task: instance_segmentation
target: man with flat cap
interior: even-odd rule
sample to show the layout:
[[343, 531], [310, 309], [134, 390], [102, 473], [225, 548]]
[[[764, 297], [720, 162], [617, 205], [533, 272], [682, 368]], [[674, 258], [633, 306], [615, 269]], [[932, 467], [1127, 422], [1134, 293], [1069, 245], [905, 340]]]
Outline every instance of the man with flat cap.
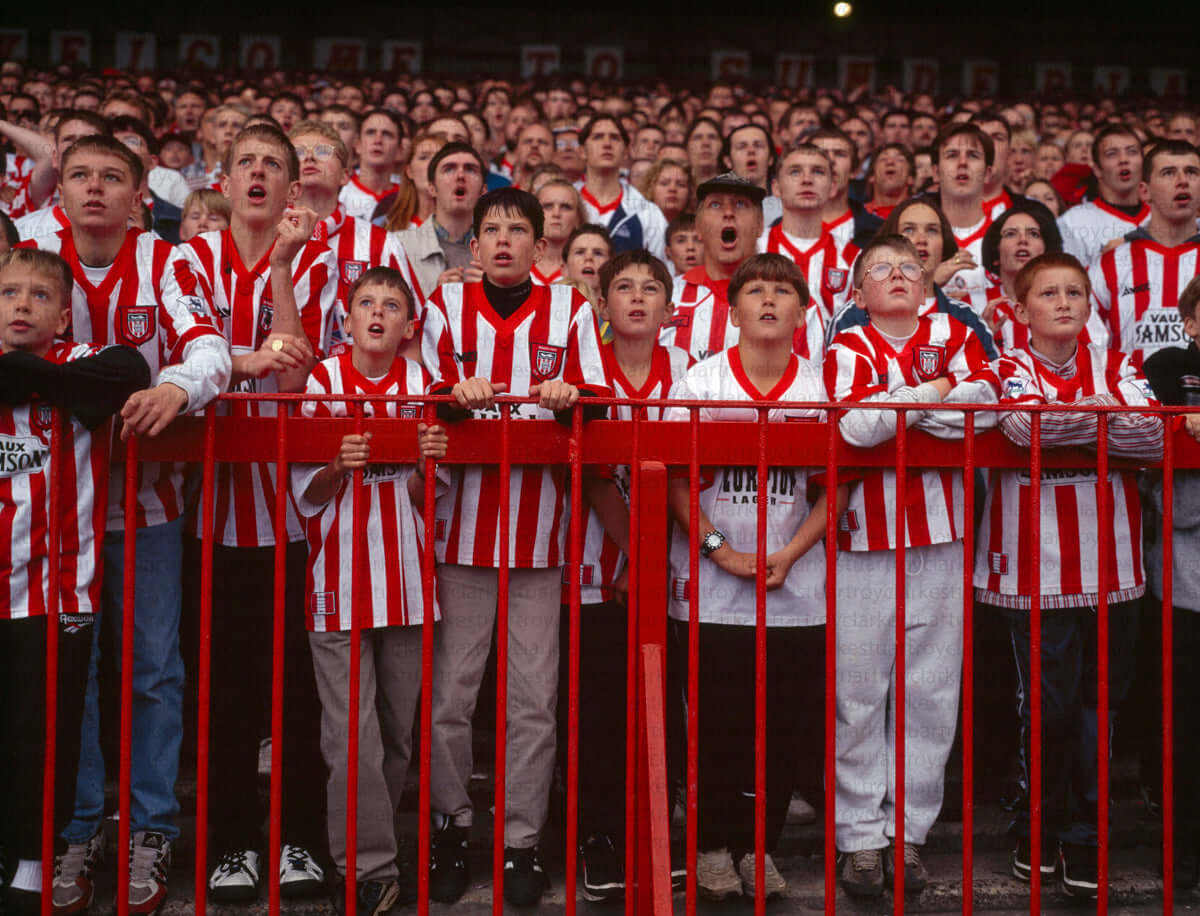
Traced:
[[703, 250], [701, 263], [676, 278], [673, 293], [674, 312], [660, 335], [660, 343], [686, 349], [698, 362], [737, 343], [738, 331], [730, 322], [727, 292], [730, 278], [743, 261], [756, 253], [757, 238], [763, 233], [762, 202], [767, 193], [764, 189], [730, 171], [716, 176], [698, 185], [696, 224]]

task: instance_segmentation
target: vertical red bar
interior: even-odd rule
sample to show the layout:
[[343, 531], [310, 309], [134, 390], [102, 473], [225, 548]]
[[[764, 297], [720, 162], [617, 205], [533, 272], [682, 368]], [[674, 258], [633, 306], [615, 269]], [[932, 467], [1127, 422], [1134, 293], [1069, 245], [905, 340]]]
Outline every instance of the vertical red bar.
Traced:
[[689, 413], [690, 431], [689, 472], [689, 574], [687, 594], [689, 606], [687, 684], [687, 791], [686, 855], [687, 867], [685, 898], [685, 916], [695, 916], [697, 902], [697, 876], [696, 871], [698, 828], [698, 754], [699, 610], [698, 606], [699, 548], [699, 460], [698, 456], [699, 410], [692, 406]]
[[645, 714], [642, 718], [646, 764], [641, 774], [645, 790], [643, 794], [648, 804], [649, 833], [651, 838], [648, 874], [643, 883], [653, 900], [644, 910], [656, 916], [670, 916], [672, 909], [670, 876], [669, 823], [662, 801], [667, 796], [664, 704], [665, 692], [665, 646], [661, 643], [651, 643], [642, 648], [642, 692], [645, 702]]
[[565, 857], [565, 916], [574, 916], [576, 905], [576, 890], [578, 835], [578, 746], [581, 572], [583, 513], [582, 495], [583, 471], [581, 456], [582, 408], [577, 404], [573, 410], [569, 451], [571, 466], [571, 489], [569, 563], [570, 584], [569, 588], [568, 703], [566, 838]]
[[625, 833], [624, 870], [626, 885], [624, 908], [626, 916], [633, 916], [637, 884], [636, 827], [637, 744], [639, 713], [637, 701], [638, 637], [641, 609], [640, 592], [641, 583], [640, 566], [642, 555], [640, 544], [642, 529], [640, 516], [641, 509], [640, 436], [642, 408], [632, 404], [632, 458], [630, 466], [630, 527], [628, 565], [626, 672], [625, 787]]
[[975, 497], [975, 412], [968, 410], [964, 417], [964, 515], [962, 523], [963, 537], [963, 657], [962, 690], [963, 721], [962, 738], [963, 767], [962, 810], [962, 916], [971, 916], [973, 909], [973, 892], [974, 752], [973, 587], [974, 527], [973, 512]]
[[907, 411], [901, 407], [896, 414], [896, 490], [895, 621], [895, 708], [894, 715], [896, 768], [894, 801], [895, 805], [894, 869], [894, 912], [901, 915], [904, 910], [904, 862], [903, 847], [905, 835], [904, 801], [905, 797], [905, 728], [906, 668], [905, 645], [906, 617], [906, 538], [907, 458], [906, 449]]
[[834, 916], [836, 909], [837, 870], [836, 849], [836, 675], [837, 640], [836, 626], [838, 513], [837, 509], [838, 473], [838, 411], [832, 408], [828, 413], [826, 451], [826, 491], [827, 497], [825, 547], [826, 580], [825, 689], [824, 779], [825, 787], [824, 812], [824, 906], [826, 916]]
[[42, 866], [41, 911], [44, 916], [51, 916], [54, 907], [52, 900], [55, 833], [54, 824], [56, 778], [56, 764], [58, 649], [60, 602], [60, 573], [62, 500], [61, 467], [64, 432], [64, 417], [57, 409], [51, 414], [49, 467], [47, 484], [49, 493], [47, 528], [48, 548], [48, 574], [46, 610], [45, 681], [45, 725], [42, 806], [41, 859]]
[[1030, 916], [1038, 916], [1041, 910], [1042, 815], [1041, 806], [1042, 773], [1041, 768], [1041, 607], [1040, 593], [1041, 467], [1041, 412], [1032, 412], [1031, 420], [1029, 511], [1030, 563], [1030, 639], [1029, 643], [1030, 677], [1028, 700], [1030, 707], [1030, 752], [1028, 766], [1030, 817]]
[[[357, 903], [357, 825], [360, 716], [361, 621], [365, 615], [364, 607], [370, 600], [370, 593], [363, 594], [369, 587], [369, 572], [366, 541], [367, 515], [363, 468], [356, 468], [352, 477], [352, 528], [354, 533], [352, 551], [352, 567], [355, 572], [352, 588], [351, 644], [349, 661], [347, 775], [345, 910], [346, 916], [355, 916]], [[354, 431], [357, 436], [364, 432], [363, 403], [353, 403]]]
[[754, 827], [755, 887], [754, 904], [756, 916], [765, 916], [765, 835], [766, 803], [766, 735], [767, 617], [766, 613], [767, 493], [768, 409], [760, 408], [758, 412], [758, 454], [756, 472], [757, 493], [756, 498], [757, 521], [756, 530], [755, 601], [755, 775]]
[[1163, 696], [1162, 719], [1162, 750], [1163, 914], [1169, 916], [1174, 912], [1174, 793], [1173, 770], [1174, 732], [1173, 709], [1174, 704], [1173, 649], [1173, 533], [1174, 432], [1170, 415], [1164, 415], [1163, 495], [1162, 612], [1162, 692]]
[[639, 646], [635, 668], [640, 688], [637, 742], [638, 765], [635, 784], [628, 787], [627, 792], [637, 791], [637, 887], [627, 881], [627, 900], [637, 895], [633, 910], [642, 915], [669, 916], [671, 909], [669, 810], [667, 804], [664, 704], [661, 693], [662, 667], [666, 651], [666, 616], [659, 611], [668, 605], [670, 526], [668, 507], [668, 477], [666, 467], [659, 462], [639, 461], [631, 468], [638, 479], [637, 537], [630, 543], [638, 545], [639, 567], [637, 577], [639, 606], [648, 610], [639, 617], [637, 638]]
[[1099, 561], [1098, 566], [1099, 589], [1097, 615], [1097, 728], [1098, 782], [1097, 805], [1098, 840], [1097, 877], [1098, 881], [1097, 916], [1104, 916], [1108, 910], [1109, 804], [1109, 607], [1108, 596], [1110, 575], [1116, 580], [1115, 571], [1109, 568], [1109, 540], [1113, 531], [1111, 517], [1112, 510], [1108, 477], [1109, 468], [1107, 435], [1109, 415], [1101, 411], [1098, 415], [1097, 446], [1097, 521]]
[[118, 850], [116, 908], [118, 916], [128, 916], [129, 906], [128, 894], [130, 847], [131, 757], [132, 723], [132, 679], [134, 660], [135, 569], [137, 528], [136, 519], [138, 468], [138, 438], [132, 435], [126, 442], [124, 491], [124, 535], [122, 617], [121, 710], [118, 821]]
[[277, 446], [275, 473], [275, 498], [273, 510], [274, 545], [272, 646], [271, 766], [269, 804], [269, 825], [267, 869], [269, 916], [278, 916], [280, 903], [279, 864], [281, 849], [281, 816], [283, 753], [284, 657], [284, 631], [286, 612], [287, 551], [288, 539], [286, 522], [290, 476], [287, 461], [287, 440], [289, 404], [285, 401], [276, 404]]
[[[435, 564], [436, 554], [436, 463], [432, 457], [424, 460], [424, 494], [423, 513], [422, 594], [423, 600], [419, 755], [418, 875], [418, 913], [427, 916], [429, 908], [429, 867], [431, 832], [430, 770], [431, 748], [433, 672]], [[434, 404], [425, 404], [424, 421], [432, 426], [437, 420]]]
[[[205, 411], [205, 422], [201, 502], [202, 512], [200, 604], [198, 652], [197, 769], [196, 837], [207, 838], [208, 820], [211, 665], [212, 588], [213, 568], [216, 411], [211, 404]], [[196, 842], [194, 879], [195, 891], [195, 912], [203, 916], [206, 911], [207, 879], [207, 841]]]
[[501, 455], [499, 489], [499, 551], [497, 625], [496, 741], [494, 828], [493, 833], [493, 916], [504, 916], [503, 882], [506, 781], [506, 749], [508, 640], [510, 537], [510, 489], [511, 469], [510, 446], [511, 404], [504, 402], [499, 405], [501, 412]]

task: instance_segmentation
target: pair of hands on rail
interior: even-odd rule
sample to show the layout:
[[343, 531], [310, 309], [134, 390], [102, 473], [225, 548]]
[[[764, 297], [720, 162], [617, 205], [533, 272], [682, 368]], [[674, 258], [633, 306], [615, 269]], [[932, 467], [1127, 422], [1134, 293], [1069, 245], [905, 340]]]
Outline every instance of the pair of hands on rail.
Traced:
[[[735, 551], [727, 542], [718, 549], [712, 552], [708, 559], [716, 564], [728, 574], [742, 578], [755, 579], [757, 572], [757, 553]], [[766, 556], [766, 587], [768, 591], [776, 589], [783, 585], [792, 566], [801, 555], [789, 546]]]
[[[486, 410], [494, 407], [497, 395], [509, 392], [507, 383], [493, 383], [483, 377], [474, 377], [455, 384], [451, 392], [460, 407], [470, 410]], [[536, 397], [540, 407], [553, 411], [565, 410], [574, 406], [579, 401], [579, 388], [561, 380], [553, 379], [530, 386], [528, 393], [530, 397]]]
[[[338, 473], [345, 474], [366, 466], [370, 459], [370, 443], [372, 436], [371, 431], [360, 434], [349, 434], [343, 437], [338, 453], [331, 464]], [[423, 460], [430, 458], [437, 460], [444, 458], [447, 452], [448, 436], [444, 427], [421, 422], [417, 424], [418, 436], [418, 445], [422, 461], [417, 466], [418, 474], [423, 474]]]

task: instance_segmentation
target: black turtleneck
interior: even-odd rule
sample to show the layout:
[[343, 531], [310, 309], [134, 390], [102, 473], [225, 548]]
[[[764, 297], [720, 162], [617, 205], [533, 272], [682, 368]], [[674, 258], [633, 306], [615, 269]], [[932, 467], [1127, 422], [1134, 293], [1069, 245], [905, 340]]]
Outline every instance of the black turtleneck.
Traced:
[[511, 287], [503, 287], [495, 285], [485, 275], [483, 279], [483, 287], [489, 303], [496, 312], [504, 319], [510, 318], [527, 300], [532, 291], [532, 278], [528, 277], [523, 281]]

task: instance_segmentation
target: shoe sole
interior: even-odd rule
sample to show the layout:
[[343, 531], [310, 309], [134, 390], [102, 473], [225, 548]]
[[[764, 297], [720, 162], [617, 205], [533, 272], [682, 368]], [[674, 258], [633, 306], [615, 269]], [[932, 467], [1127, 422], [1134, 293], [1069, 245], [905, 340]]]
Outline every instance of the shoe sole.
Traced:
[[259, 889], [256, 885], [252, 887], [241, 887], [225, 889], [219, 888], [209, 888], [208, 897], [211, 901], [219, 903], [244, 903], [257, 901], [259, 894]]
[[280, 884], [280, 893], [281, 897], [292, 900], [312, 897], [324, 892], [324, 881], [313, 878], [308, 878], [301, 880], [295, 880]]
[[732, 897], [740, 896], [742, 892], [742, 886], [740, 880], [736, 886], [732, 885], [727, 889], [715, 888], [710, 888], [698, 885], [698, 890], [701, 895], [710, 900], [723, 900]]
[[[1026, 865], [1018, 865], [1015, 861], [1011, 867], [1012, 874], [1020, 880], [1026, 883], [1031, 882], [1031, 869]], [[1043, 866], [1040, 870], [1043, 878], [1052, 878], [1056, 872], [1055, 866]]]
[[1076, 882], [1068, 883], [1065, 879], [1060, 882], [1063, 893], [1072, 897], [1084, 899], [1095, 899], [1098, 895], [1098, 884], [1083, 884]]
[[457, 884], [450, 888], [436, 888], [432, 879], [429, 884], [429, 896], [432, 901], [444, 904], [453, 904], [457, 902], [465, 895], [469, 882], [465, 877], [460, 886]]
[[616, 888], [589, 889], [586, 885], [583, 890], [583, 897], [590, 902], [603, 902], [620, 900], [624, 898], [624, 887]]
[[852, 897], [861, 898], [877, 898], [883, 896], [884, 890], [884, 886], [882, 882], [877, 886], [863, 886], [849, 885], [843, 881], [841, 885], [846, 894]]
[[[767, 889], [764, 896], [764, 899], [780, 898], [784, 896], [786, 891], [786, 883], [784, 887], [775, 889]], [[755, 891], [754, 887], [743, 884], [742, 889], [742, 895], [749, 899], [755, 899]]]
[[89, 893], [86, 898], [72, 903], [61, 906], [54, 904], [52, 910], [55, 916], [74, 916], [74, 914], [82, 913], [91, 907], [94, 901], [95, 893], [93, 888]]

